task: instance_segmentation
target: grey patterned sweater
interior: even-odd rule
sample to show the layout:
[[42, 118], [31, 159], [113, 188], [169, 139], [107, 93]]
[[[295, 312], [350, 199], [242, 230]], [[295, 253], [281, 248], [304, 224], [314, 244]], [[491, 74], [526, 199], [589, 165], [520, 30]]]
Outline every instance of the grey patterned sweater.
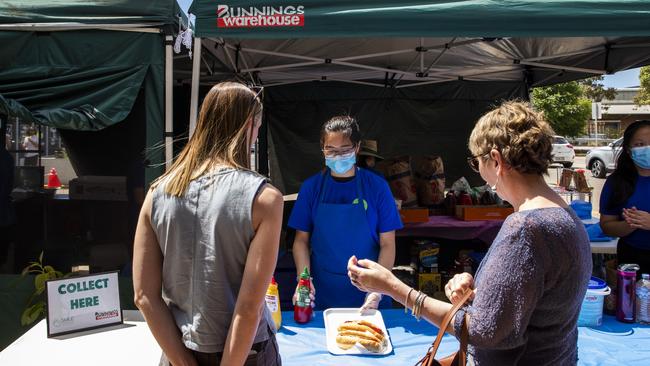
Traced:
[[466, 311], [470, 316], [468, 351], [476, 366], [493, 365], [577, 365], [577, 320], [592, 268], [590, 244], [583, 224], [571, 209], [555, 208], [544, 208], [513, 213], [507, 218], [479, 268], [475, 277], [476, 296], [471, 305], [460, 310], [455, 319], [455, 334], [460, 335], [461, 320]]

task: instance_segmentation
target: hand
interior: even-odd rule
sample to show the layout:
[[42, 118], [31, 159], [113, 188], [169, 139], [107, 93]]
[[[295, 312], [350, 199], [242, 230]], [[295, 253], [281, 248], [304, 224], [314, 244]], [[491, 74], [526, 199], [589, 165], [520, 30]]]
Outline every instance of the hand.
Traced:
[[623, 208], [623, 217], [629, 226], [635, 229], [639, 229], [650, 230], [650, 213], [645, 211], [639, 210], [635, 207], [629, 209]]
[[[316, 292], [312, 277], [311, 279], [310, 277], [310, 296], [309, 294], [311, 307], [314, 308], [315, 306], [315, 294]], [[298, 284], [295, 289], [294, 294], [292, 298], [292, 302], [295, 307], [295, 303], [296, 304], [298, 296], [298, 292], [299, 284]]]
[[473, 293], [470, 297], [470, 302], [474, 298], [476, 291], [473, 287], [474, 287], [474, 280], [472, 275], [468, 273], [460, 273], [462, 274], [457, 274], [446, 284], [445, 289], [445, 293], [446, 297], [450, 300], [452, 304], [455, 304], [461, 300], [463, 295], [468, 290], [473, 290]]
[[364, 313], [368, 310], [374, 310], [378, 309], [379, 304], [382, 298], [382, 294], [375, 292], [370, 292], [372, 293], [368, 293], [364, 302], [360, 309], [360, 313]]
[[359, 260], [353, 255], [348, 262], [348, 275], [353, 285], [363, 292], [377, 292], [383, 294], [388, 294], [389, 292], [399, 281], [392, 273], [392, 272], [379, 264], [373, 261], [365, 259]]

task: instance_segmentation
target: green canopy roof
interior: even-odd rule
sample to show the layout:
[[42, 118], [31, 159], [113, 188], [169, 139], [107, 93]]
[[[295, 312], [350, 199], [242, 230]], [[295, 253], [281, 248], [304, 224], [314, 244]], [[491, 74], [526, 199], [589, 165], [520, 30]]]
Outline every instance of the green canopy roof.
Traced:
[[[196, 16], [196, 34], [200, 37], [275, 38], [333, 37], [442, 37], [446, 36], [479, 37], [633, 36], [650, 35], [650, 2], [643, 0], [532, 0], [416, 1], [330, 1], [308, 0], [284, 1], [237, 1], [219, 2], [212, 0], [195, 0], [188, 11]], [[224, 19], [248, 14], [272, 13], [277, 17], [289, 17], [286, 21], [292, 22], [292, 17], [302, 15], [304, 25], [290, 26], [255, 26], [268, 20], [240, 20], [240, 24], [250, 27], [225, 27]], [[269, 20], [274, 23], [285, 21]]]
[[182, 11], [175, 0], [42, 0], [2, 0], [0, 4], [0, 24], [6, 26], [11, 24], [26, 23], [52, 23], [105, 24], [172, 24], [178, 21], [178, 16]]

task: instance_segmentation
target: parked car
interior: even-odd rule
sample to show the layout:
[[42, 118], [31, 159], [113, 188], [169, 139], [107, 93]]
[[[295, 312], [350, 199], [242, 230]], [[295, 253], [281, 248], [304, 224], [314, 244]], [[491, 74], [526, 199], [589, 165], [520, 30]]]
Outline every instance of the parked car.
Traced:
[[575, 156], [575, 152], [573, 147], [567, 140], [567, 139], [561, 136], [554, 136], [552, 151], [552, 159], [553, 163], [558, 163], [562, 164], [565, 168], [569, 168], [573, 165]]
[[591, 172], [592, 176], [598, 178], [605, 178], [608, 172], [612, 172], [615, 168], [617, 159], [621, 149], [623, 138], [620, 138], [605, 146], [595, 148], [588, 151], [585, 158], [586, 166]]

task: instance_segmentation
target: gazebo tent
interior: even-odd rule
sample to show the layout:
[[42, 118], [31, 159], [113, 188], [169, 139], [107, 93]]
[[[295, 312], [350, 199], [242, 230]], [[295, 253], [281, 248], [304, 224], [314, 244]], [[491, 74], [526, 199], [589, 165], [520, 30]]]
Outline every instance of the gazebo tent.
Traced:
[[[146, 145], [148, 150], [163, 143], [166, 117], [168, 124], [167, 131], [171, 131], [171, 108], [166, 112], [166, 96], [171, 101], [171, 61], [171, 47], [172, 35], [184, 15], [174, 0], [137, 0], [92, 1], [80, 0], [60, 2], [44, 0], [21, 1], [9, 0], [0, 4], [0, 110], [0, 114], [19, 117], [25, 122], [78, 131], [97, 131], [121, 122], [129, 115], [139, 94], [143, 88], [146, 129]], [[148, 181], [160, 174], [165, 157], [161, 149], [156, 149], [149, 155], [150, 167], [145, 170]], [[165, 81], [166, 65], [169, 73], [167, 95]]]
[[[465, 140], [477, 117], [501, 99], [527, 98], [529, 88], [624, 70], [650, 63], [650, 5], [645, 1], [592, 0], [550, 1], [364, 1], [330, 2], [309, 0], [298, 2], [231, 1], [225, 6], [206, 0], [196, 0], [189, 11], [196, 16], [194, 53], [206, 55], [213, 61], [202, 66], [195, 58], [190, 124], [192, 130], [198, 106], [198, 84], [210, 84], [234, 76], [252, 85], [265, 86], [265, 117], [269, 133], [261, 132], [261, 145], [268, 140], [273, 181], [286, 193], [296, 192], [302, 180], [322, 166], [318, 143], [318, 130], [323, 121], [334, 114], [350, 113], [358, 117], [365, 136], [379, 140], [380, 153], [388, 156], [430, 153], [444, 155], [448, 179], [467, 174]], [[267, 149], [260, 148], [260, 161], [265, 162]]]

